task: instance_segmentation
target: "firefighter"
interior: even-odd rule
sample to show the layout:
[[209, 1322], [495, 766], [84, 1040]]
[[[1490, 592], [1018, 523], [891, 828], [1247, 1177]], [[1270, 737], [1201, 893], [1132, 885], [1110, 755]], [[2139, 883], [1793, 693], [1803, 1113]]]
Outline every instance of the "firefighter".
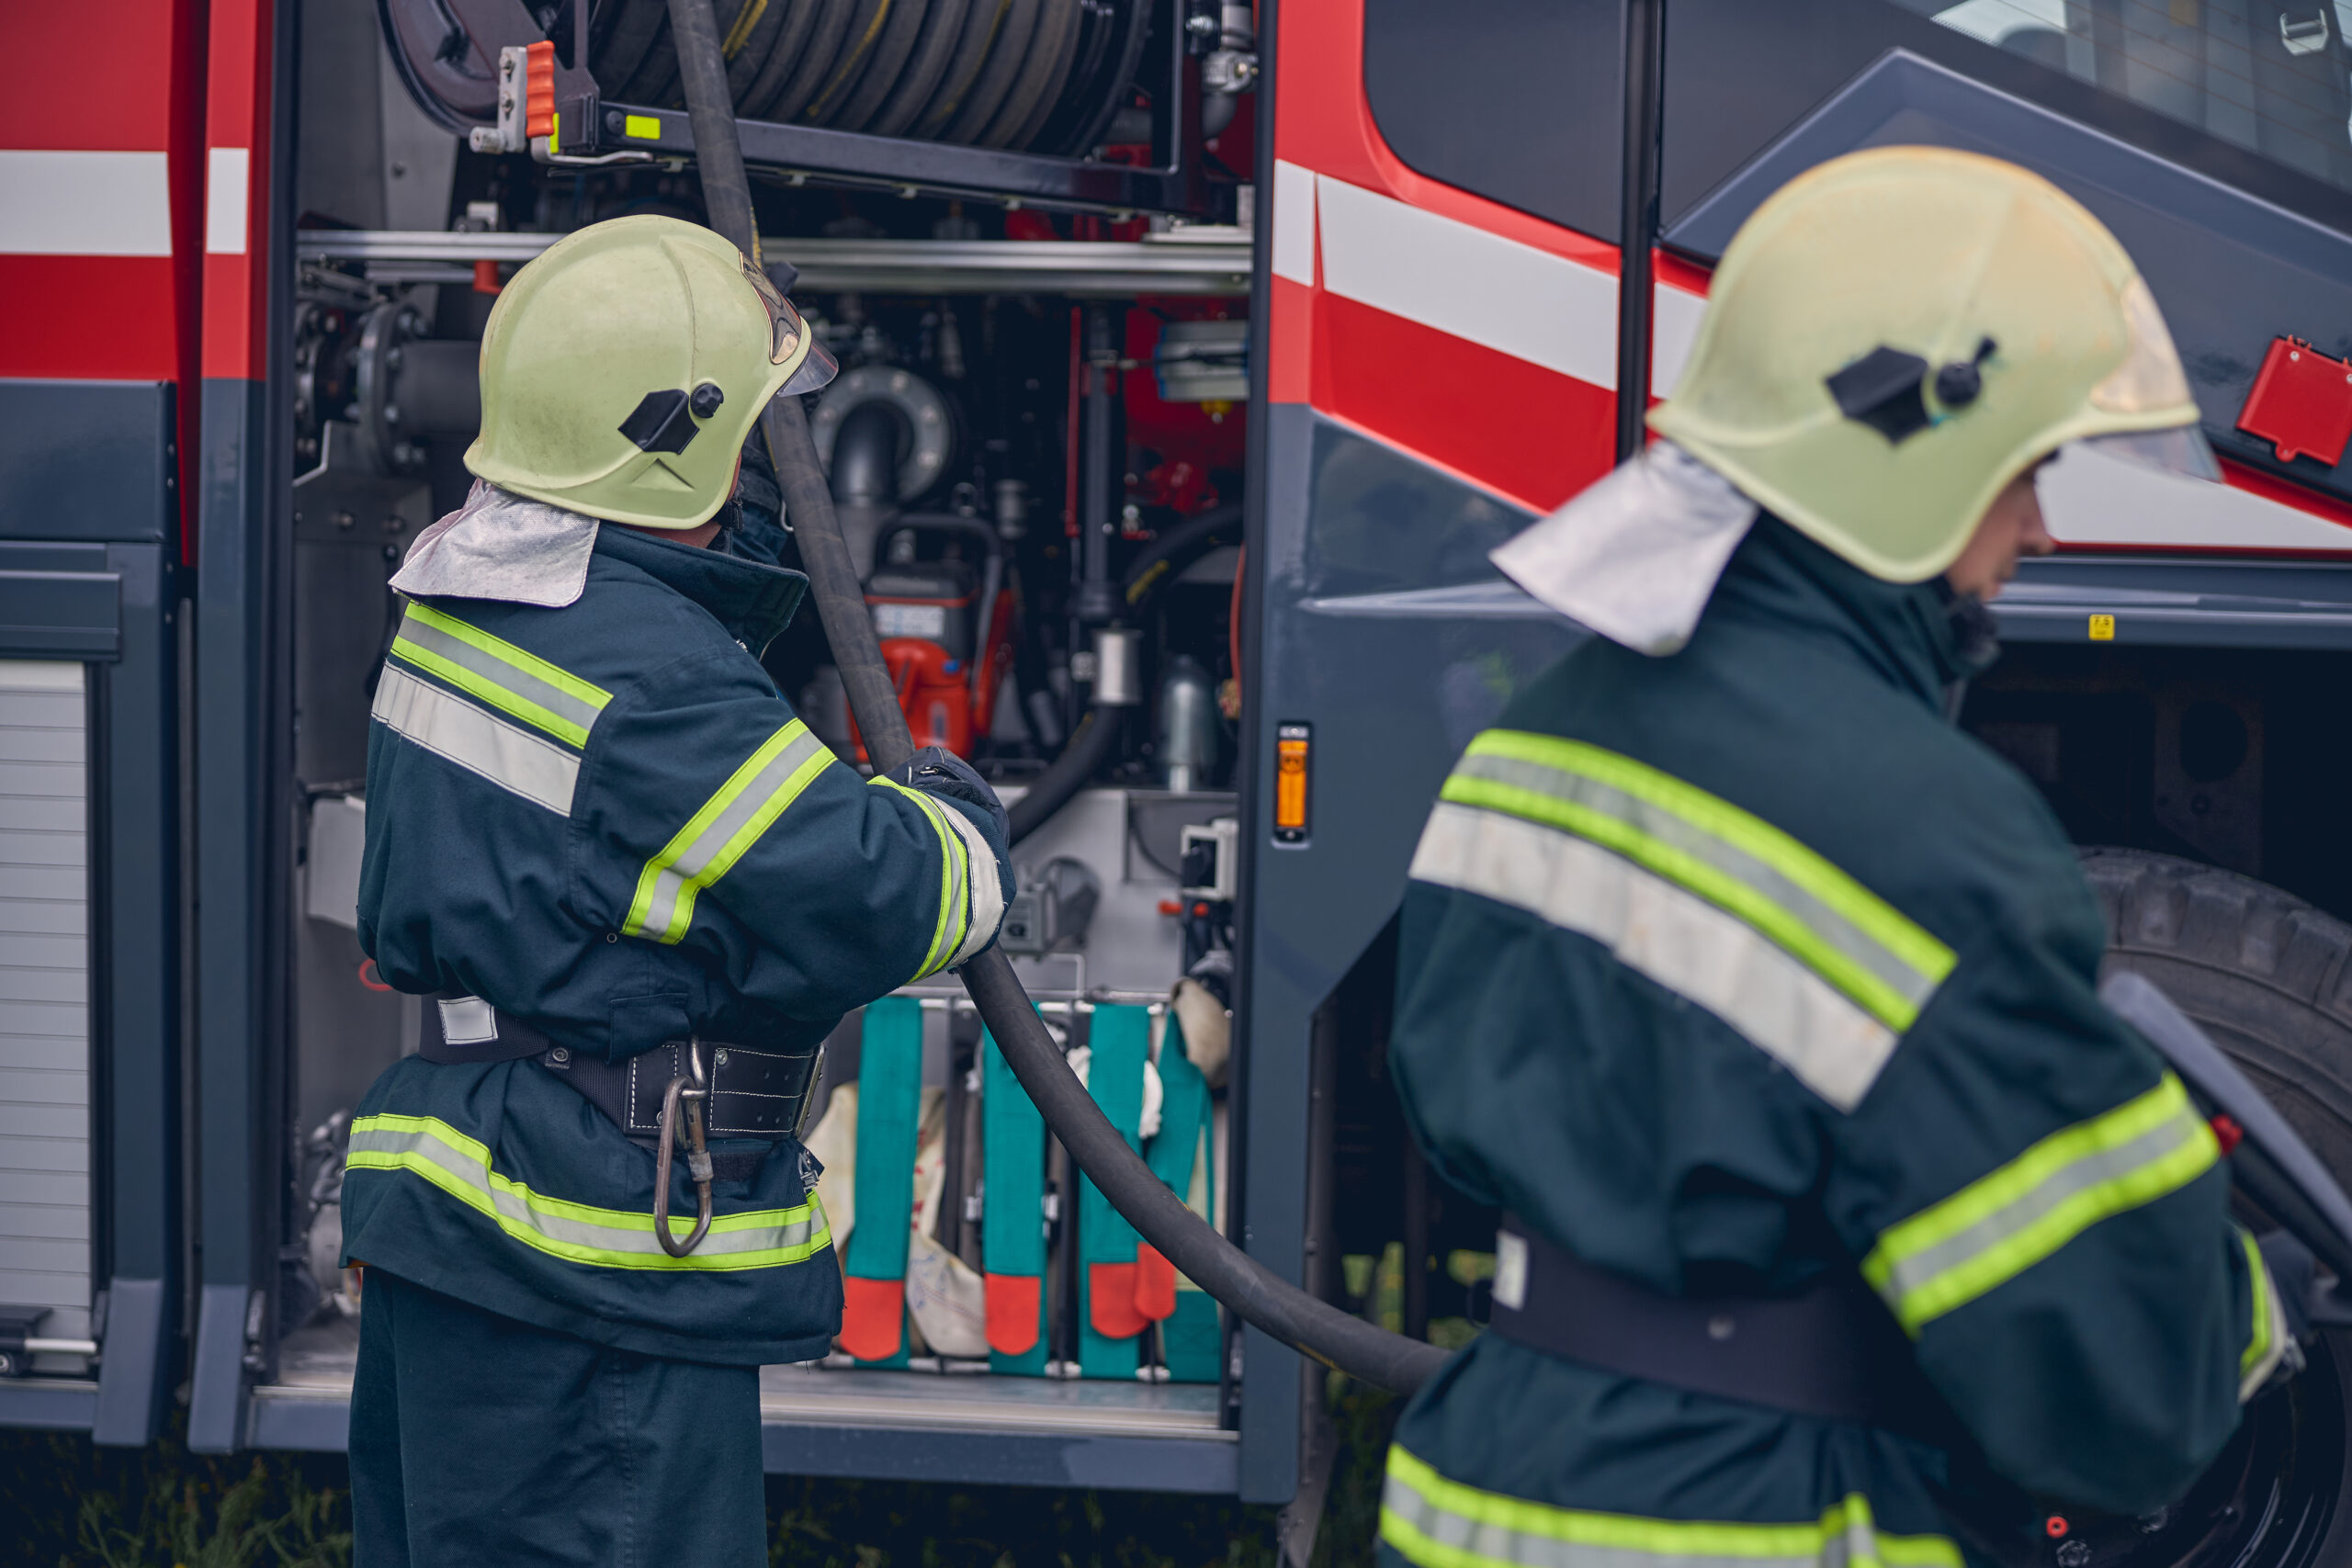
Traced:
[[707, 229], [650, 214], [595, 224], [559, 242], [513, 277], [491, 314], [481, 350], [483, 429], [465, 459], [478, 481], [466, 506], [421, 536], [393, 584], [407, 599], [373, 699], [359, 939], [385, 982], [421, 998], [421, 1044], [374, 1084], [354, 1122], [344, 1198], [346, 1260], [367, 1266], [350, 1445], [359, 1564], [665, 1562], [678, 1568], [766, 1562], [757, 1367], [824, 1356], [841, 1318], [842, 1288], [811, 1159], [794, 1134], [818, 1045], [845, 1010], [967, 959], [992, 940], [1010, 886], [1002, 810], [976, 773], [942, 752], [869, 783], [828, 753], [777, 693], [757, 657], [800, 602], [805, 578], [726, 549], [739, 453], [766, 400], [822, 387], [835, 366], [765, 277]]
[[1500, 1210], [1492, 1325], [1403, 1413], [1387, 1462], [1383, 1559], [1445, 1568], [1959, 1564], [1971, 1529], [1984, 1548], [2051, 1546], [1975, 1522], [2009, 1484], [2075, 1507], [2144, 1515], [2178, 1496], [2236, 1428], [2242, 1403], [2295, 1360], [2289, 1313], [2252, 1238], [2231, 1224], [2216, 1136], [2151, 1048], [2096, 999], [2103, 920], [2059, 823], [2024, 776], [1953, 726], [1957, 691], [1993, 654], [1986, 605], [2023, 556], [2050, 550], [2032, 485], [2043, 462], [2148, 461], [2218, 479], [2181, 367], [2150, 293], [2117, 241], [2067, 196], [2015, 166], [1954, 151], [1892, 147], [1838, 159], [1792, 181], [1753, 215], [1724, 256], [1687, 373], [1649, 421], [1659, 442], [1495, 556], [1532, 596], [1599, 632], [1523, 689], [1452, 770], [1416, 850], [1404, 909], [1393, 1066], [1415, 1135], [1449, 1180]]

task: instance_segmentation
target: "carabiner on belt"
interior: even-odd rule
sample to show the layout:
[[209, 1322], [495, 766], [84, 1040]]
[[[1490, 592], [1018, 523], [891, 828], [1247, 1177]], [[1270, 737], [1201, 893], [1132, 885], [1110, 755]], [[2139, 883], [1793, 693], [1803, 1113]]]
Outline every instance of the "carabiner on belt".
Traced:
[[[713, 1216], [713, 1163], [707, 1148], [705, 1107], [711, 1093], [704, 1044], [696, 1037], [687, 1042], [689, 1076], [675, 1077], [666, 1088], [659, 1122], [656, 1186], [653, 1213], [655, 1234], [664, 1251], [674, 1258], [687, 1257], [707, 1234]], [[698, 1193], [699, 1213], [694, 1227], [682, 1240], [673, 1235], [669, 1214], [673, 1146], [680, 1141], [678, 1122], [681, 1101], [684, 1101], [684, 1135], [688, 1169]]]

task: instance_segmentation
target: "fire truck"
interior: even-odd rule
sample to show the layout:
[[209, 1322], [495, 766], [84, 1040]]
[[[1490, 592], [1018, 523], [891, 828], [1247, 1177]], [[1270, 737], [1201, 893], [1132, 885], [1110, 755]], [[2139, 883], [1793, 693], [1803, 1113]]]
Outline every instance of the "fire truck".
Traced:
[[[1494, 1220], [1421, 1167], [1383, 1077], [1396, 912], [1418, 826], [1458, 749], [1582, 634], [1498, 577], [1487, 552], [1632, 453], [1689, 355], [1713, 263], [1746, 214], [1802, 169], [1862, 146], [1931, 142], [2010, 158], [2068, 189], [2132, 249], [2177, 339], [2227, 484], [2201, 487], [2069, 455], [2041, 482], [2059, 556], [2030, 563], [1997, 607], [2007, 652], [1958, 719], [2040, 785], [2078, 842], [2112, 920], [2112, 964], [2154, 976], [2228, 1047], [2337, 1171], [2352, 1170], [2352, 5], [2309, 0], [717, 0], [764, 262], [845, 367], [809, 418], [915, 735], [970, 754], [1013, 802], [1022, 886], [1002, 942], [1100, 1106], [1198, 1212], [1284, 1279], [1369, 1314], [1385, 1254], [1404, 1330], [1474, 1317]], [[478, 339], [503, 280], [564, 232], [625, 212], [704, 213], [665, 0], [141, 0], [124, 12], [19, 3], [0, 12], [0, 46], [35, 73], [0, 150], [0, 1419], [144, 1445], [179, 1411], [193, 1448], [340, 1449], [363, 1286], [336, 1267], [341, 1139], [359, 1094], [416, 1037], [416, 1004], [374, 977], [353, 923], [370, 694], [407, 544], [465, 495]], [[1283, 1504], [1310, 1534], [1333, 1454], [1322, 1370], [1186, 1289], [1170, 1290], [1028, 1110], [957, 992], [917, 986], [841, 1026], [806, 1126], [854, 1272], [903, 1285], [904, 1316], [822, 1362], [763, 1372], [766, 1462], [797, 1473], [1168, 1490]], [[2177, 1507], [2052, 1541], [2061, 1568], [2352, 1562], [2352, 1346], [2331, 1335]], [[845, 758], [860, 744], [814, 617], [763, 654], [779, 687]], [[1037, 1333], [1010, 1348], [973, 1325], [974, 1280], [1010, 1269], [1038, 1280]]]

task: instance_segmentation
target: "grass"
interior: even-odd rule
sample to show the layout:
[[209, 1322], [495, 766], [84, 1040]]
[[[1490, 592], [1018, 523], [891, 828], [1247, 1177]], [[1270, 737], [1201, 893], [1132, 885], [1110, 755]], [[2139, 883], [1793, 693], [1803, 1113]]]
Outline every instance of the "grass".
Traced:
[[[0, 1568], [344, 1568], [351, 1559], [347, 1473], [341, 1455], [191, 1455], [175, 1433], [145, 1450], [97, 1449], [80, 1436], [0, 1430]], [[1216, 1499], [1102, 1491], [1050, 1491], [771, 1476], [767, 1490], [772, 1565], [808, 1568], [1278, 1568], [1274, 1510]], [[1369, 1568], [1377, 1517], [1379, 1471], [1396, 1406], [1390, 1399], [1348, 1385], [1334, 1399], [1342, 1446], [1316, 1552], [1315, 1568]]]

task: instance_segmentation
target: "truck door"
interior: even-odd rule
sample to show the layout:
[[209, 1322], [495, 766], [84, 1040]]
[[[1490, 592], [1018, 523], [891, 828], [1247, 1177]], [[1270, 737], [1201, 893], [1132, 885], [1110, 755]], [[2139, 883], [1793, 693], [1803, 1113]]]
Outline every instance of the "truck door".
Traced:
[[[1496, 577], [1486, 553], [1613, 463], [1619, 404], [1620, 6], [1518, 0], [1292, 0], [1279, 8], [1272, 146], [1259, 171], [1263, 341], [1257, 527], [1246, 566], [1254, 636], [1243, 657], [1257, 778], [1248, 966], [1250, 1245], [1266, 1263], [1297, 1280], [1306, 1269], [1306, 1155], [1290, 1134], [1307, 1113], [1310, 1020], [1396, 909], [1418, 828], [1453, 758], [1522, 682], [1566, 649], [1577, 634]], [[1241, 1473], [1257, 1496], [1288, 1497], [1298, 1453], [1291, 1410], [1261, 1399], [1243, 1410]], [[1295, 1375], [1295, 1357], [1252, 1330], [1244, 1349], [1249, 1379], [1260, 1388]]]

